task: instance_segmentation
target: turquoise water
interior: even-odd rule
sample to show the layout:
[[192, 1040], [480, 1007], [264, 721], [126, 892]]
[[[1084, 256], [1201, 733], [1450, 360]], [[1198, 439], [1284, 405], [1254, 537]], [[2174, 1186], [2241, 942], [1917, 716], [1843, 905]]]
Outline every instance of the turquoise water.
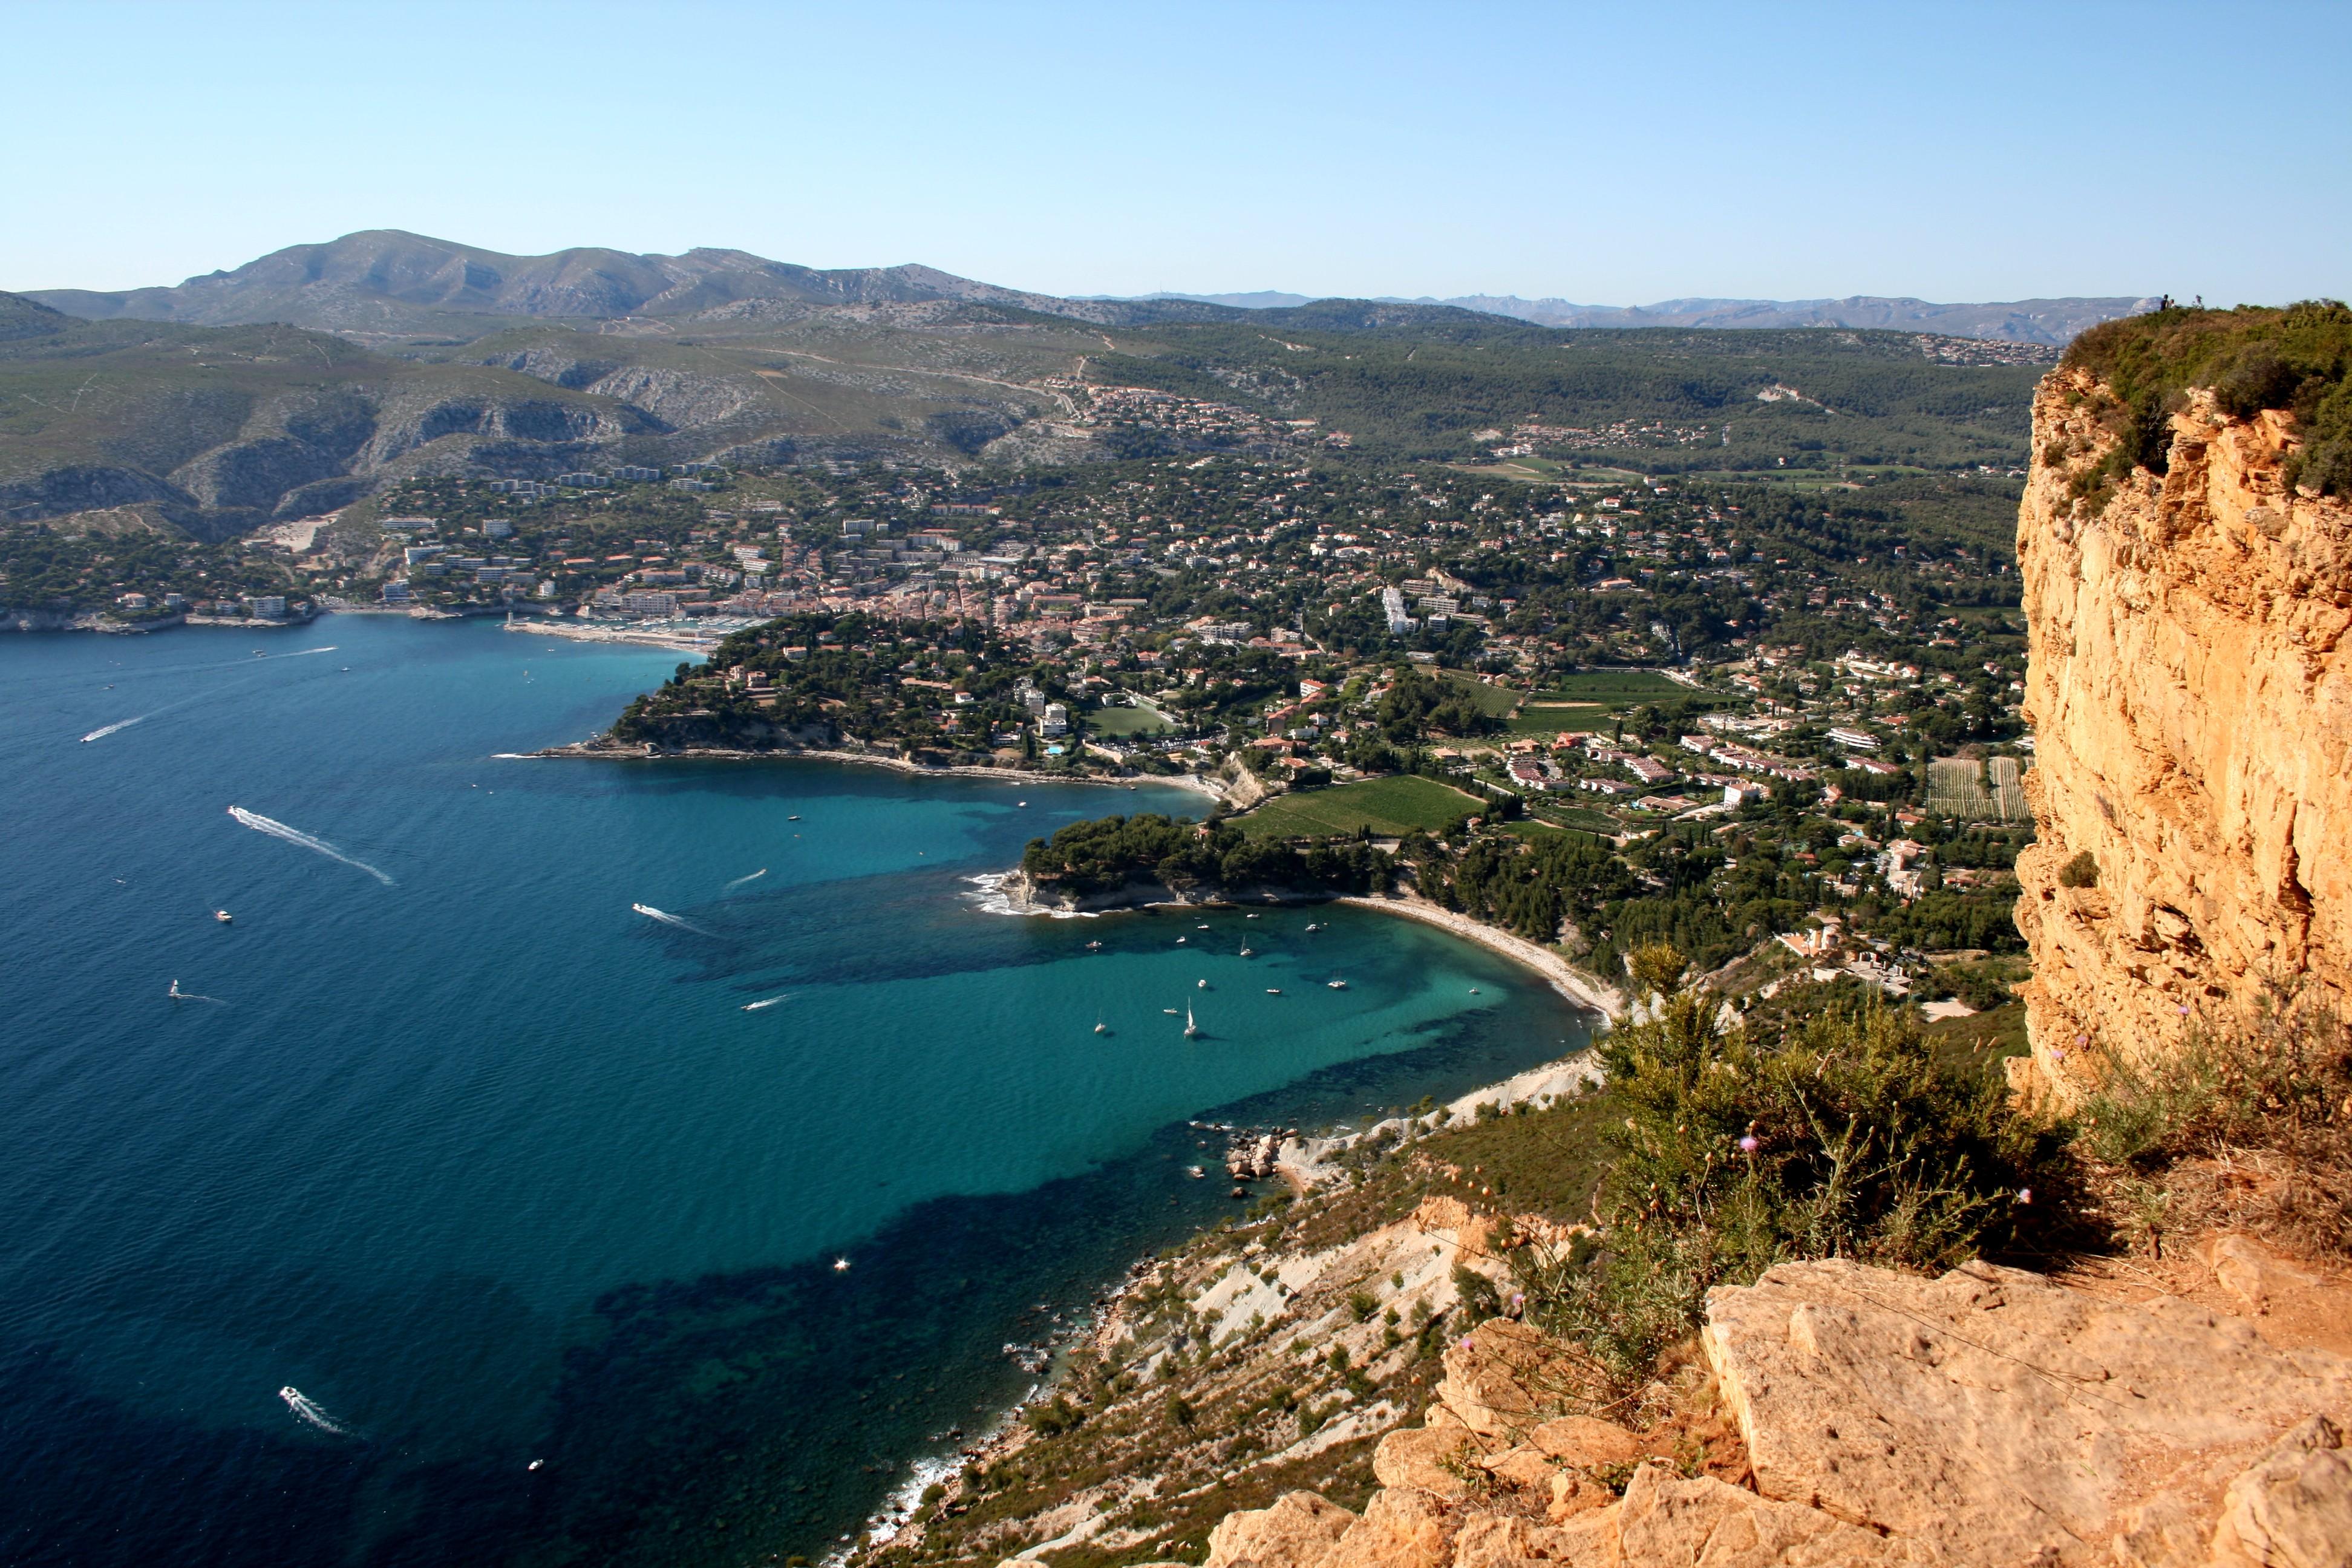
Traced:
[[[905, 776], [817, 763], [625, 763], [499, 759], [591, 732], [677, 656], [354, 616], [298, 632], [0, 641], [0, 1559], [11, 1563], [719, 1563], [822, 1552], [955, 1426], [975, 1431], [1030, 1383], [1003, 1347], [1037, 1342], [1141, 1253], [1238, 1206], [1181, 1166], [1208, 1156], [1188, 1118], [1321, 1123], [1503, 1076], [1580, 1041], [1578, 1018], [1545, 988], [1444, 933], [1350, 910], [1068, 920], [988, 913], [969, 879], [1013, 863], [1027, 837], [1113, 808], [1199, 812], [1194, 795]], [[1191, 1003], [1205, 1033], [1188, 1042], [1164, 1008]]]

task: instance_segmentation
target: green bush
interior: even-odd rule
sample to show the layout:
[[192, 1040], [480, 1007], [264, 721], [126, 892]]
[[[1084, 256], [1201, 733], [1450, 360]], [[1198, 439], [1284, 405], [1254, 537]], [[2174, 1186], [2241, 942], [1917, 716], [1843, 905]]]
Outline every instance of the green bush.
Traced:
[[2229, 311], [2172, 308], [2099, 324], [2074, 340], [2063, 363], [2098, 376], [2115, 398], [2100, 416], [2118, 441], [2101, 462], [2073, 480], [2076, 495], [2095, 495], [2136, 466], [2164, 472], [2169, 439], [2169, 416], [2189, 387], [2210, 387], [2221, 408], [2237, 418], [2249, 418], [2268, 408], [2293, 412], [2303, 448], [2291, 458], [2287, 479], [2329, 495], [2352, 497], [2352, 307], [2325, 299], [2278, 309], [2242, 307]]
[[2075, 889], [2085, 889], [2096, 887], [2098, 879], [2098, 868], [2095, 858], [2087, 849], [2078, 852], [2063, 865], [2057, 877], [2062, 886]]
[[1708, 1288], [1751, 1281], [1775, 1262], [1838, 1256], [1888, 1266], [1937, 1269], [2013, 1243], [2043, 1210], [2022, 1194], [2054, 1185], [2056, 1140], [2010, 1111], [2003, 1089], [1972, 1066], [1939, 1063], [1907, 1013], [1872, 1003], [1825, 1011], [1800, 1024], [1776, 1050], [1753, 1046], [1741, 1029], [1720, 1027], [1717, 998], [1687, 991], [1673, 995], [1652, 1019], [1617, 1029], [1598, 1047], [1624, 1122], [1610, 1134], [1618, 1158], [1601, 1190], [1602, 1241], [1565, 1253], [1524, 1247], [1512, 1255], [1529, 1317], [1544, 1328], [1582, 1342], [1612, 1385], [1637, 1386], [1666, 1348], [1693, 1331]]

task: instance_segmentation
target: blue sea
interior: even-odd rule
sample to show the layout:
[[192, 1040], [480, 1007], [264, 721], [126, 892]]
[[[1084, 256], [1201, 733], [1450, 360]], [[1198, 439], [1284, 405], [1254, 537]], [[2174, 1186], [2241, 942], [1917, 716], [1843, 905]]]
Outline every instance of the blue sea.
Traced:
[[971, 879], [1013, 866], [1028, 838], [1110, 810], [1201, 813], [1194, 794], [900, 774], [818, 763], [621, 763], [501, 758], [592, 733], [679, 656], [458, 625], [344, 616], [299, 630], [0, 639], [0, 1542], [5, 1564], [721, 1564], [830, 1552], [922, 1458], [953, 1451], [1033, 1385], [1008, 1347], [1043, 1344], [1136, 1258], [1242, 1207], [1183, 1167], [1222, 1152], [1192, 1121], [1322, 1126], [1495, 1079], [1580, 1045], [1581, 1019], [1538, 982], [1443, 932], [1352, 909], [1053, 919], [991, 913]]

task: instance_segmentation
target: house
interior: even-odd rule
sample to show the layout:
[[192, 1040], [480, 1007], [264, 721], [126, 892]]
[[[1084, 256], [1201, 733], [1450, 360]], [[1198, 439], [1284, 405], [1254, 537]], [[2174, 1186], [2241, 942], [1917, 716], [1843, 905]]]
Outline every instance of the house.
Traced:
[[1866, 731], [1848, 727], [1832, 727], [1826, 731], [1828, 738], [1849, 750], [1866, 752], [1874, 752], [1879, 749], [1880, 742], [1876, 738]]

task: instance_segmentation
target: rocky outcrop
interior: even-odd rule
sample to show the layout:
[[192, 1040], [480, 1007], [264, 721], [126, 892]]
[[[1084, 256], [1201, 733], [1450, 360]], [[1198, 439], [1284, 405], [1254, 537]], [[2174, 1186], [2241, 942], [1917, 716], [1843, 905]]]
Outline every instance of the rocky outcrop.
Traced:
[[2137, 468], [2110, 489], [2094, 481], [2116, 437], [2102, 425], [2105, 391], [2078, 369], [2052, 374], [2035, 400], [2033, 468], [2021, 510], [2018, 544], [2031, 645], [2026, 706], [2039, 752], [2028, 783], [2039, 842], [2019, 858], [2018, 922], [2032, 951], [2034, 978], [2026, 988], [2034, 1051], [2019, 1083], [2064, 1102], [2089, 1083], [2103, 1050], [2138, 1059], [2172, 1049], [2191, 1029], [2230, 1026], [2279, 987], [2343, 1013], [2352, 1001], [2352, 506], [2288, 488], [2281, 466], [2295, 446], [2292, 418], [2275, 411], [2231, 419], [2200, 391], [2170, 420], [2165, 473]]
[[1935, 1280], [1831, 1261], [1782, 1265], [1751, 1286], [1712, 1291], [1703, 1342], [1717, 1415], [1700, 1415], [1708, 1391], [1642, 1432], [1560, 1408], [1576, 1401], [1580, 1358], [1522, 1324], [1491, 1321], [1445, 1353], [1446, 1376], [1423, 1426], [1390, 1432], [1374, 1460], [1381, 1489], [1358, 1515], [1310, 1492], [1224, 1519], [1213, 1535], [1206, 1568], [1468, 1568], [1539, 1561], [1625, 1568], [1790, 1568], [1809, 1564], [2089, 1565], [2191, 1568], [2352, 1563], [2352, 1464], [2340, 1432], [2352, 1405], [2352, 1358], [2320, 1349], [2278, 1349], [2252, 1324], [2163, 1294], [2138, 1304], [2105, 1299], [2017, 1270], [1973, 1263]]

